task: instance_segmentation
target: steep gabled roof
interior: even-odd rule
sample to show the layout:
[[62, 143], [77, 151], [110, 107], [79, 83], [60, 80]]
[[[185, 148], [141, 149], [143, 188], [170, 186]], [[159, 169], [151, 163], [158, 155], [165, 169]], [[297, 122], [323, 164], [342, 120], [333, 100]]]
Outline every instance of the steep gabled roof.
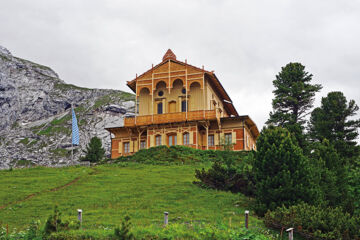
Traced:
[[176, 56], [173, 52], [169, 48], [163, 57], [163, 61], [147, 71], [140, 75], [136, 78], [132, 80], [127, 82], [127, 85], [132, 91], [136, 92], [136, 82], [137, 78], [140, 78], [146, 74], [166, 63], [169, 61], [182, 65], [186, 65], [193, 68], [198, 70], [204, 72], [205, 76], [214, 89], [219, 95], [219, 97], [223, 100], [223, 104], [225, 108], [229, 115], [239, 116], [233, 104], [231, 99], [222, 85], [216, 76], [212, 71], [208, 71], [178, 60], [177, 61]]

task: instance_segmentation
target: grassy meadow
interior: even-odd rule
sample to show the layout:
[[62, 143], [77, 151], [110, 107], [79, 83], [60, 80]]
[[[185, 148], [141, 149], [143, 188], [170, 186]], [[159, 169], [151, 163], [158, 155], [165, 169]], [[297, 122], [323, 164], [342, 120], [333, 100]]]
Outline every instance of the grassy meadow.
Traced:
[[[210, 163], [198, 163], [190, 165], [155, 165], [136, 163], [123, 163], [119, 164], [101, 165], [93, 167], [80, 167], [50, 168], [40, 167], [0, 171], [0, 226], [8, 225], [10, 229], [24, 230], [33, 220], [39, 220], [44, 223], [57, 204], [62, 214], [61, 218], [76, 221], [77, 209], [83, 209], [83, 222], [82, 231], [95, 231], [111, 229], [120, 224], [125, 215], [130, 216], [134, 228], [141, 232], [145, 228], [162, 228], [164, 211], [169, 212], [169, 223], [176, 224], [199, 224], [222, 225], [228, 227], [239, 228], [244, 226], [244, 212], [247, 208], [248, 200], [244, 195], [227, 192], [201, 188], [191, 182], [195, 181], [194, 170], [203, 167], [209, 167]], [[262, 221], [250, 215], [250, 228], [264, 228]]]

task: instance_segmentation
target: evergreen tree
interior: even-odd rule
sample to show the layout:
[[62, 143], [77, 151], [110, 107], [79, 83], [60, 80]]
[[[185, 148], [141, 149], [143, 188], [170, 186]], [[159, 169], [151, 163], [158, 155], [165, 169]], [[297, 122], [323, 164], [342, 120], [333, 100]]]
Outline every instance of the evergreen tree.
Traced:
[[300, 202], [314, 203], [317, 198], [320, 191], [314, 180], [313, 168], [308, 159], [304, 156], [301, 148], [297, 146], [295, 138], [284, 128], [271, 126], [268, 128], [264, 128], [261, 133], [257, 141], [257, 150], [253, 168], [256, 185], [256, 210], [258, 214], [263, 215], [268, 209], [273, 210], [277, 207], [282, 205], [289, 206], [296, 204]]
[[311, 114], [309, 132], [310, 138], [314, 141], [322, 141], [327, 138], [342, 158], [355, 158], [359, 156], [360, 150], [357, 144], [356, 139], [358, 136], [357, 128], [360, 128], [360, 119], [354, 120], [348, 119], [356, 114], [359, 109], [354, 100], [350, 100], [348, 104], [346, 97], [341, 92], [330, 92], [327, 96], [322, 98], [321, 107], [315, 109]]
[[92, 137], [94, 138], [91, 138], [90, 142], [86, 148], [86, 152], [85, 150], [86, 156], [83, 158], [81, 159], [84, 161], [97, 162], [99, 161], [104, 157], [105, 151], [102, 146], [101, 140], [97, 137]]
[[272, 102], [273, 111], [270, 114], [267, 124], [273, 124], [273, 125], [287, 128], [291, 133], [295, 135], [298, 142], [302, 148], [305, 144], [305, 139], [303, 133], [304, 125], [305, 121], [304, 117], [308, 114], [308, 110], [313, 107], [315, 93], [319, 91], [322, 87], [320, 84], [310, 84], [313, 75], [305, 71], [305, 67], [299, 63], [290, 63], [284, 66], [273, 82], [275, 89], [273, 92], [275, 96]]
[[314, 144], [313, 150], [311, 154], [312, 162], [313, 162], [318, 175], [320, 181], [319, 182], [323, 195], [323, 197], [327, 204], [328, 205], [335, 207], [342, 205], [345, 205], [346, 193], [346, 174], [345, 167], [343, 159], [339, 156], [333, 146], [325, 139], [322, 143], [318, 143]]

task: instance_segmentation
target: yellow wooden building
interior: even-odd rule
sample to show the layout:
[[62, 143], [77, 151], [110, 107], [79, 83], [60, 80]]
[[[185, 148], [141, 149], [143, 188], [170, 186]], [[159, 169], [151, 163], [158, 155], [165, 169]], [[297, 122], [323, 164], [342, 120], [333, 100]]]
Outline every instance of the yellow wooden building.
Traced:
[[230, 98], [214, 73], [188, 64], [186, 60], [182, 62], [177, 60], [175, 54], [169, 49], [164, 56], [162, 62], [147, 71], [133, 80], [126, 83], [136, 95], [136, 116], [124, 118], [124, 126], [120, 127], [106, 128], [112, 133], [111, 156], [113, 158], [134, 153], [141, 149], [162, 145], [182, 145], [198, 149], [222, 149], [224, 144], [232, 146], [233, 151], [256, 149], [255, 141], [259, 134], [257, 126], [248, 115], [239, 116]]

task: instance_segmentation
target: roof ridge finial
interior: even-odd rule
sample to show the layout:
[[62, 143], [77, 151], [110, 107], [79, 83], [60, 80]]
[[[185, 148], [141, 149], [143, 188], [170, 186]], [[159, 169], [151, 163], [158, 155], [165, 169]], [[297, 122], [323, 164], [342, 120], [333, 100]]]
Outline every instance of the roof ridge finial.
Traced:
[[176, 60], [176, 55], [172, 52], [173, 51], [169, 48], [163, 57], [163, 61], [170, 60], [168, 59]]

